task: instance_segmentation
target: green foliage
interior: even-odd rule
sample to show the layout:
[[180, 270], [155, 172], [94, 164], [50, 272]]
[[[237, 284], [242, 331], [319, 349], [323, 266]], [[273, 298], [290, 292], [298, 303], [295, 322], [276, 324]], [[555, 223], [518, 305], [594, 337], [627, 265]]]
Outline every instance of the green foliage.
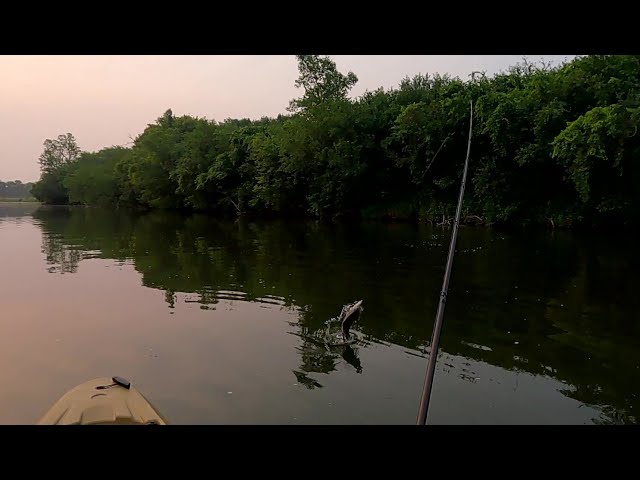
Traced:
[[67, 204], [69, 201], [69, 195], [64, 183], [64, 179], [73, 169], [73, 165], [79, 157], [81, 152], [74, 137], [70, 132], [64, 135], [60, 135], [55, 139], [48, 139], [43, 143], [44, 147], [44, 151], [39, 158], [39, 162], [41, 170], [41, 179], [33, 186], [32, 193], [37, 199], [46, 203], [55, 204]]
[[67, 189], [64, 187], [63, 182], [68, 172], [68, 167], [61, 167], [50, 172], [43, 173], [39, 181], [35, 183], [32, 189], [32, 193], [37, 200], [44, 202], [48, 204], [63, 205], [69, 203], [69, 195]]
[[70, 132], [65, 135], [60, 135], [55, 139], [47, 139], [44, 143], [44, 150], [39, 159], [40, 168], [43, 173], [50, 173], [67, 164], [74, 162], [79, 156], [81, 152], [74, 137]]
[[322, 218], [357, 216], [369, 218], [414, 218], [440, 222], [454, 214], [467, 145], [470, 101], [474, 101], [474, 128], [469, 176], [463, 214], [487, 223], [574, 225], [580, 223], [634, 223], [638, 218], [640, 98], [640, 56], [587, 56], [555, 68], [524, 62], [490, 78], [485, 76], [469, 81], [442, 75], [406, 77], [396, 89], [369, 91], [354, 100], [347, 97], [357, 78], [353, 73], [342, 74], [331, 59], [312, 55], [298, 55], [299, 76], [295, 86], [305, 89], [303, 97], [291, 101], [289, 114], [272, 118], [214, 121], [186, 116], [176, 117], [170, 109], [143, 131], [128, 149], [118, 147], [80, 155], [71, 134], [47, 141], [41, 158], [42, 176], [33, 193], [43, 201], [169, 209], [187, 209], [233, 214], [312, 216]]
[[357, 83], [358, 78], [352, 71], [345, 75], [341, 74], [337, 69], [336, 64], [330, 58], [313, 55], [297, 55], [299, 76], [295, 83], [296, 88], [302, 87], [306, 94], [300, 99], [292, 100], [289, 107], [290, 111], [298, 111], [322, 107], [327, 101], [345, 99], [350, 89]]
[[70, 203], [104, 206], [113, 206], [117, 205], [119, 187], [115, 169], [116, 165], [128, 155], [129, 150], [122, 147], [110, 147], [94, 153], [82, 153], [80, 157], [64, 179], [63, 184], [68, 192]]
[[638, 195], [638, 184], [632, 185], [632, 171], [640, 166], [640, 144], [637, 133], [640, 117], [638, 108], [626, 108], [619, 104], [603, 107], [595, 107], [569, 124], [554, 140], [554, 156], [566, 170], [579, 195], [582, 209], [596, 217], [613, 216], [623, 217], [625, 212], [632, 212], [632, 200]]

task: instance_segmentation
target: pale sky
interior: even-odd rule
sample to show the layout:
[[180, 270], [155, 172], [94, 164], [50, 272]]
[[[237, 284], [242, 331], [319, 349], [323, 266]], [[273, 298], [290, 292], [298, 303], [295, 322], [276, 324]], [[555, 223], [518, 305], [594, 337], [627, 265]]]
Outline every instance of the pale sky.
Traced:
[[[227, 118], [273, 116], [286, 112], [289, 100], [303, 94], [294, 85], [298, 72], [294, 55], [268, 56], [132, 56], [0, 56], [0, 180], [36, 181], [39, 177], [38, 159], [45, 140], [69, 132], [73, 134], [82, 150], [95, 151], [107, 146], [127, 144], [170, 107], [176, 116], [186, 114], [221, 121]], [[442, 55], [411, 56], [395, 55], [373, 55], [331, 56], [341, 72], [354, 71], [360, 80], [351, 92], [355, 97], [368, 90], [396, 87], [405, 76], [411, 77], [419, 73], [446, 73], [467, 80], [470, 72], [476, 70], [493, 74], [521, 61], [525, 55], [480, 56]], [[528, 61], [546, 60], [557, 66], [575, 55], [527, 56]]]

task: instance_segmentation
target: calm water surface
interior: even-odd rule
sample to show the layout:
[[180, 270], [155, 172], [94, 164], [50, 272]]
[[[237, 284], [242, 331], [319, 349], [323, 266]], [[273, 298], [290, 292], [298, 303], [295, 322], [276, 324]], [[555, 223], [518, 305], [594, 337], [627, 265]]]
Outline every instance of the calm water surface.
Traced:
[[[120, 375], [132, 381], [175, 424], [413, 424], [416, 418], [450, 231], [426, 226], [372, 224], [329, 226], [312, 223], [225, 221], [203, 216], [184, 217], [158, 212], [142, 215], [85, 208], [59, 208], [0, 203], [0, 424], [34, 423], [66, 390], [93, 377]], [[565, 232], [509, 233], [487, 229], [461, 228], [429, 417], [433, 424], [536, 424], [635, 423], [640, 403], [640, 333], [638, 261], [634, 239], [620, 234], [602, 235]], [[328, 319], [338, 315], [343, 304], [363, 298], [365, 310], [355, 329], [360, 341], [351, 348], [327, 348], [317, 341]]]

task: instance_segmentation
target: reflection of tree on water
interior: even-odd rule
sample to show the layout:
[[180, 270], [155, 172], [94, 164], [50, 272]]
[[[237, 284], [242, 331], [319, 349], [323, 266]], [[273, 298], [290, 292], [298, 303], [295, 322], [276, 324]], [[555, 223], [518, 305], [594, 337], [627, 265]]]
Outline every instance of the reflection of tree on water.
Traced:
[[42, 207], [37, 203], [26, 202], [6, 203], [0, 202], [0, 224], [7, 221], [18, 224], [22, 223], [22, 221], [29, 218], [33, 212]]
[[294, 370], [293, 372], [297, 379], [298, 383], [304, 386], [309, 389], [322, 388], [324, 386], [306, 374], [306, 373]]
[[175, 292], [169, 289], [165, 291], [165, 300], [169, 306], [169, 308], [175, 308], [176, 296]]
[[637, 424], [637, 417], [631, 415], [627, 412], [616, 409], [610, 406], [604, 406], [601, 417], [597, 419], [594, 419], [594, 423], [601, 425], [626, 425]]
[[[57, 207], [40, 207], [33, 212], [32, 216], [40, 221], [43, 235], [42, 242], [42, 251], [45, 255], [47, 264], [52, 265], [47, 269], [51, 273], [76, 273], [80, 262], [85, 259], [94, 258], [104, 256], [100, 248], [103, 242], [99, 240], [105, 237], [118, 236], [117, 229], [120, 225], [105, 225], [100, 221], [104, 218], [104, 214], [92, 215], [92, 211], [85, 211], [81, 208]], [[106, 258], [124, 259], [121, 255], [111, 255]], [[108, 232], [109, 227], [116, 229]]]
[[84, 258], [82, 250], [63, 244], [60, 239], [50, 236], [44, 236], [42, 244], [42, 251], [45, 255], [47, 264], [53, 265], [47, 269], [51, 273], [76, 273], [80, 262]]
[[[448, 231], [421, 226], [369, 224], [343, 226], [276, 222], [221, 222], [202, 216], [185, 217], [159, 212], [139, 216], [96, 209], [74, 209], [57, 212], [39, 209], [33, 215], [41, 226], [47, 263], [58, 271], [75, 272], [83, 258], [99, 256], [133, 263], [145, 286], [165, 290], [168, 305], [175, 305], [175, 292], [190, 293], [188, 301], [209, 305], [223, 299], [274, 303], [301, 310], [295, 329], [300, 338], [301, 374], [330, 373], [342, 362], [358, 370], [357, 351], [328, 351], [313, 341], [323, 331], [325, 320], [335, 315], [337, 307], [362, 296], [369, 306], [366, 320], [357, 328], [367, 338], [400, 345], [415, 350], [428, 343], [446, 256]], [[637, 254], [633, 245], [563, 232], [531, 234], [499, 234], [489, 229], [461, 229], [454, 280], [449, 293], [443, 351], [508, 369], [553, 377], [575, 388], [562, 393], [585, 403], [601, 407], [606, 417], [632, 423], [632, 412], [640, 407], [640, 368], [640, 311], [632, 286], [637, 278]]]

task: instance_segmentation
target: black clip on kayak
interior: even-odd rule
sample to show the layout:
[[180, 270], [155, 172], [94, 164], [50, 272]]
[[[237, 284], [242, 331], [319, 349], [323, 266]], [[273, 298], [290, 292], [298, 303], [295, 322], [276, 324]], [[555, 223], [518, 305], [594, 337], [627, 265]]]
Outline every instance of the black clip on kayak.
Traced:
[[96, 389], [103, 389], [110, 388], [116, 386], [121, 386], [129, 390], [131, 385], [129, 381], [121, 377], [115, 376], [112, 379], [114, 383], [109, 385], [105, 385], [97, 386]]

